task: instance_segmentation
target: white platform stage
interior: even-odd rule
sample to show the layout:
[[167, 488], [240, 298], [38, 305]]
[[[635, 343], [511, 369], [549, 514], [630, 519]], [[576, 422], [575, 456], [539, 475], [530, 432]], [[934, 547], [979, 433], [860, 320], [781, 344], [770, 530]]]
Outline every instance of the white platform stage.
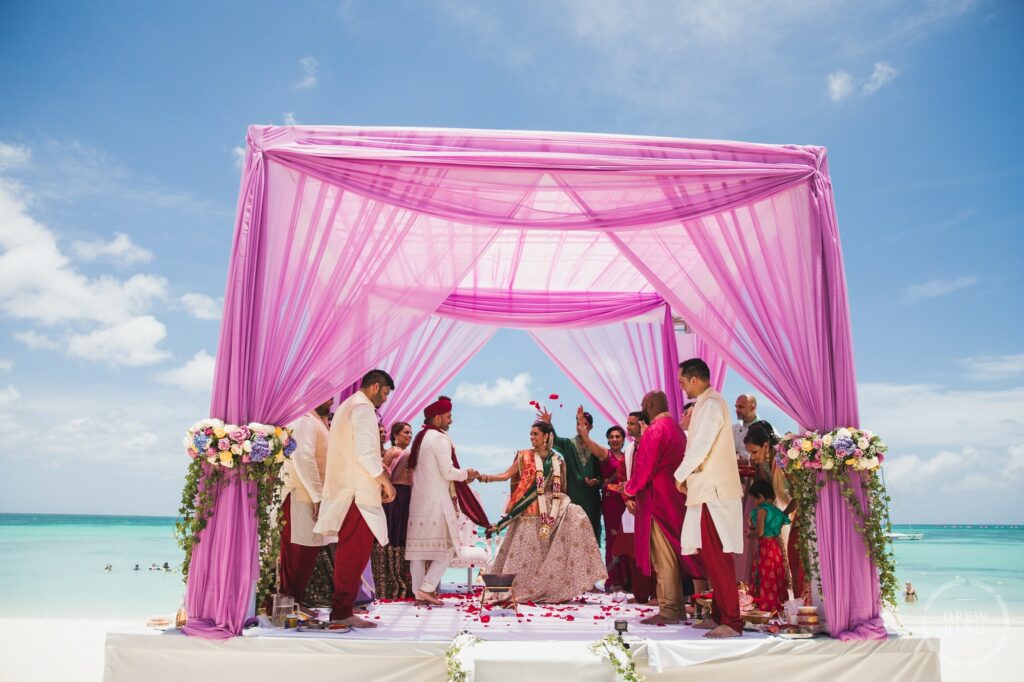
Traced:
[[712, 675], [715, 682], [761, 679], [810, 680], [893, 680], [920, 682], [940, 680], [938, 639], [892, 637], [886, 641], [844, 643], [825, 638], [792, 641], [748, 631], [742, 638], [712, 641], [702, 638], [703, 632], [686, 626], [655, 627], [638, 624], [654, 609], [615, 602], [605, 595], [588, 595], [585, 602], [554, 606], [522, 605], [518, 619], [509, 610], [491, 611], [481, 620], [475, 600], [449, 595], [443, 608], [417, 607], [407, 602], [375, 604], [368, 617], [380, 623], [378, 628], [341, 634], [252, 629], [244, 635], [221, 643], [186, 637], [174, 630], [135, 629], [112, 632], [106, 637], [105, 682], [179, 682], [184, 679], [273, 680], [307, 679], [415, 682], [446, 680], [446, 652], [459, 632], [468, 631], [480, 640], [463, 651], [463, 668], [479, 682], [546, 679], [569, 680], [614, 680], [610, 662], [590, 652], [587, 646], [613, 631], [614, 619], [629, 621], [627, 636], [639, 671], [651, 681], [697, 679]]

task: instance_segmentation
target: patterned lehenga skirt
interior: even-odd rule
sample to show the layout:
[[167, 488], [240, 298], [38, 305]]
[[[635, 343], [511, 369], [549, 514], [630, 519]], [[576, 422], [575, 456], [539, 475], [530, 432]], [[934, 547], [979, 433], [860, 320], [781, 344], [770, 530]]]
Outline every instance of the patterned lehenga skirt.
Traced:
[[605, 563], [588, 517], [582, 508], [574, 504], [567, 504], [557, 526], [549, 539], [545, 540], [540, 537], [540, 520], [538, 516], [523, 515], [513, 521], [489, 573], [517, 574], [513, 584], [516, 599], [521, 602], [558, 603], [570, 600], [594, 588], [596, 583], [607, 578]]
[[374, 541], [371, 562], [374, 582], [378, 599], [404, 599], [413, 597], [411, 576], [409, 563], [405, 558], [405, 550], [411, 495], [411, 486], [395, 484], [396, 496], [395, 500], [384, 505], [384, 509], [387, 521], [389, 544], [385, 547]]

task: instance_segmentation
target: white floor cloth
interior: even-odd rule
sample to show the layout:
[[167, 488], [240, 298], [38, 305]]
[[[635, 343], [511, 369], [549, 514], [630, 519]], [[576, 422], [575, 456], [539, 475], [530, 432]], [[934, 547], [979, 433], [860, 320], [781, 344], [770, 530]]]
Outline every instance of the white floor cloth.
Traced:
[[176, 631], [129, 630], [109, 633], [106, 645], [105, 682], [136, 681], [158, 682], [187, 679], [288, 680], [300, 671], [302, 679], [339, 679], [339, 664], [345, 678], [408, 682], [445, 679], [445, 652], [459, 632], [468, 631], [481, 640], [465, 652], [466, 669], [475, 669], [476, 681], [533, 679], [532, 674], [563, 681], [613, 679], [609, 663], [588, 651], [588, 645], [612, 632], [615, 619], [627, 620], [637, 668], [652, 680], [687, 679], [695, 673], [715, 673], [715, 682], [785, 676], [787, 682], [828, 679], [896, 679], [913, 681], [938, 679], [938, 640], [894, 638], [884, 642], [843, 643], [824, 638], [794, 641], [749, 632], [733, 640], [706, 640], [702, 631], [684, 626], [653, 627], [640, 625], [638, 620], [654, 613], [655, 608], [621, 603], [606, 595], [587, 595], [584, 603], [557, 605], [521, 605], [518, 619], [509, 609], [487, 610], [481, 619], [478, 599], [448, 595], [442, 608], [417, 607], [409, 602], [376, 603], [366, 617], [378, 623], [378, 628], [340, 633], [310, 633], [257, 628], [224, 643], [185, 637]]

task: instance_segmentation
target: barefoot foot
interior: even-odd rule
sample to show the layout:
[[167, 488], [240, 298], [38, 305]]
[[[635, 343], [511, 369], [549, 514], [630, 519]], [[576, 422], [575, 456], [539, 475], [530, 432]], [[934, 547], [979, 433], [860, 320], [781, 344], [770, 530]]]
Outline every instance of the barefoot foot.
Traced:
[[726, 638], [739, 637], [743, 634], [724, 624], [723, 625], [719, 625], [705, 634], [704, 637], [713, 639]]
[[710, 619], [706, 619], [706, 620], [695, 622], [692, 627], [699, 629], [703, 629], [712, 630], [720, 625], [714, 621]]
[[331, 622], [337, 622], [354, 628], [358, 628], [362, 629], [367, 628], [377, 628], [377, 623], [365, 620], [358, 616], [354, 615], [350, 617]]
[[417, 590], [414, 592], [417, 603], [423, 603], [438, 606], [443, 606], [443, 602], [433, 594]]
[[640, 621], [641, 624], [650, 625], [672, 625], [677, 624], [681, 621], [676, 618], [671, 618], [663, 616], [660, 613], [647, 618]]

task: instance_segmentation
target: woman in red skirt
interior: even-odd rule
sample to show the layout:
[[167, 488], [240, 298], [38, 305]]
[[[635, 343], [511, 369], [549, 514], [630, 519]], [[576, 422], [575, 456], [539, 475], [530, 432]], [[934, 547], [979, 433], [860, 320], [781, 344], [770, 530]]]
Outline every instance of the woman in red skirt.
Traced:
[[752, 595], [759, 610], [771, 612], [780, 611], [784, 602], [788, 599], [788, 591], [786, 569], [783, 558], [783, 548], [780, 538], [780, 533], [783, 526], [790, 523], [789, 519], [774, 503], [774, 492], [771, 482], [763, 479], [755, 479], [748, 491], [756, 505], [751, 515], [751, 523], [754, 528], [754, 536], [758, 538], [758, 550], [754, 566]]

